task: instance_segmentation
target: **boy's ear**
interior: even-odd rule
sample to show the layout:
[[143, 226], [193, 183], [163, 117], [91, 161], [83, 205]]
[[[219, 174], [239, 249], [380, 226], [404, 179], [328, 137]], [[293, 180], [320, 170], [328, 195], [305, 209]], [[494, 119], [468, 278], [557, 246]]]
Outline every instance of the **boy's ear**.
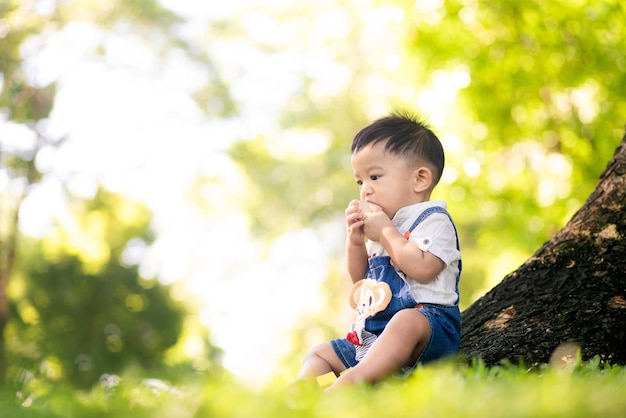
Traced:
[[423, 166], [418, 168], [414, 172], [414, 191], [418, 193], [426, 191], [432, 189], [433, 179], [433, 172], [427, 167]]

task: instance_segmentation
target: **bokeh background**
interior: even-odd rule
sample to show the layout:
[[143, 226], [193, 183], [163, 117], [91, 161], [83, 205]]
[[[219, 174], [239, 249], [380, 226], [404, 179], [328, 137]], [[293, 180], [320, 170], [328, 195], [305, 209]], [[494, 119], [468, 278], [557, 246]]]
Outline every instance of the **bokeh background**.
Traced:
[[102, 378], [132, 369], [148, 374], [161, 370], [209, 373], [226, 370], [243, 383], [256, 385], [294, 377], [303, 354], [313, 344], [344, 333], [352, 317], [346, 298], [350, 283], [343, 266], [344, 206], [358, 193], [349, 164], [350, 139], [365, 124], [396, 109], [415, 111], [427, 119], [444, 144], [448, 165], [433, 198], [447, 200], [460, 232], [463, 253], [462, 308], [466, 307], [515, 269], [561, 227], [586, 199], [623, 136], [626, 119], [626, 6], [619, 0], [531, 1], [424, 0], [410, 1], [346, 0], [231, 0], [227, 2], [182, 0], [0, 0], [0, 372], [6, 381], [44, 379], [88, 386]]

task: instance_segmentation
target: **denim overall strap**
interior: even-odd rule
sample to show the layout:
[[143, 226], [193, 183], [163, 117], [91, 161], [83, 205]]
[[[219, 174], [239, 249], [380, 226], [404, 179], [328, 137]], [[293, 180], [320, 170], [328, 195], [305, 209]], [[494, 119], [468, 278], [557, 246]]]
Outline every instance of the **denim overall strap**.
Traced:
[[[456, 245], [457, 250], [460, 251], [460, 245], [459, 241], [458, 234], [455, 224], [447, 210], [442, 207], [438, 206], [434, 206], [426, 209], [420, 214], [409, 229], [410, 234], [425, 218], [434, 213], [441, 213], [446, 215], [449, 219], [455, 231]], [[462, 269], [462, 262], [463, 261], [459, 260], [458, 269], [459, 267], [459, 272], [456, 278], [456, 289], [457, 299], [456, 304], [458, 305], [460, 299], [459, 294], [458, 288]]]

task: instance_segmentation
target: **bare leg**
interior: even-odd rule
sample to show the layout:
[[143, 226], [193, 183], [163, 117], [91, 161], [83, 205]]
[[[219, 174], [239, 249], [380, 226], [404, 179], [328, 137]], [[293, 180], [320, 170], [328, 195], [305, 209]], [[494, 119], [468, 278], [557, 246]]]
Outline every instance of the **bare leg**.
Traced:
[[381, 334], [358, 365], [354, 367], [340, 377], [331, 388], [341, 385], [362, 382], [374, 383], [398, 371], [405, 365], [413, 365], [425, 347], [430, 337], [430, 324], [427, 318], [420, 312], [414, 309], [404, 309], [394, 315]]
[[297, 380], [312, 378], [325, 374], [332, 371], [337, 375], [347, 368], [345, 367], [335, 352], [330, 342], [325, 342], [314, 347], [307, 353], [300, 371], [297, 377]]

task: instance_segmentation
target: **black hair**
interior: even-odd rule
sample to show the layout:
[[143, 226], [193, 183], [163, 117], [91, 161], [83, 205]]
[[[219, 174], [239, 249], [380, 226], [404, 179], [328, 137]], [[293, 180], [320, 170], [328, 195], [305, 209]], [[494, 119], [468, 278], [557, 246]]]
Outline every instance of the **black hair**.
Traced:
[[442, 175], [445, 163], [445, 157], [441, 142], [424, 121], [420, 120], [418, 116], [405, 112], [394, 112], [388, 116], [378, 119], [358, 132], [353, 140], [351, 148], [352, 155], [356, 153], [366, 146], [385, 141], [384, 150], [403, 157], [408, 161], [415, 164], [428, 163], [435, 169], [433, 186], [437, 184]]

